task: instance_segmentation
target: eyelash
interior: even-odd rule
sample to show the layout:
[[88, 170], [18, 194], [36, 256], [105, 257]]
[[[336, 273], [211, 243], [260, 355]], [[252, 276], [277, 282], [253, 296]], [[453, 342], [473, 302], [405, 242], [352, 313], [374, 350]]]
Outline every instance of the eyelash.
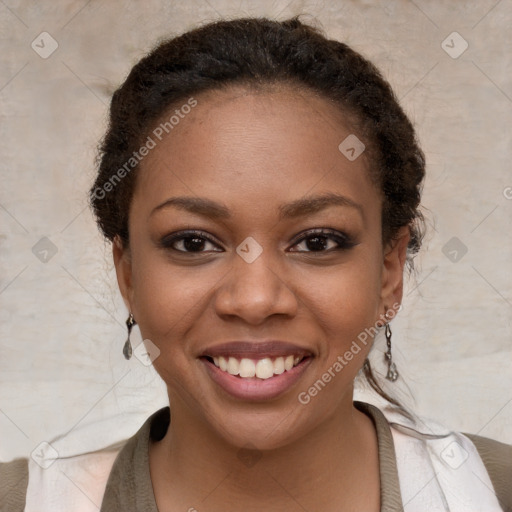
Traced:
[[[293, 246], [297, 245], [302, 242], [315, 237], [334, 240], [338, 245], [338, 247], [319, 251], [291, 251], [302, 253], [329, 253], [335, 251], [347, 250], [353, 248], [357, 243], [347, 234], [330, 229], [320, 228], [313, 228], [301, 234], [299, 238], [293, 243]], [[201, 254], [208, 251], [187, 251], [176, 249], [172, 246], [178, 241], [195, 238], [205, 240], [215, 245], [218, 244], [202, 231], [194, 230], [188, 230], [168, 235], [161, 239], [160, 246], [165, 249], [170, 249], [176, 252], [186, 254]], [[213, 251], [217, 253], [222, 251]]]

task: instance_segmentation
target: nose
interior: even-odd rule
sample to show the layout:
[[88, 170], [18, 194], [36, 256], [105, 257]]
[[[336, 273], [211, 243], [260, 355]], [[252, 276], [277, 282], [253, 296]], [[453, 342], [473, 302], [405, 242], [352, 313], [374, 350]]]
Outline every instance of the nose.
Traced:
[[298, 303], [296, 295], [293, 291], [293, 287], [282, 268], [276, 261], [266, 257], [266, 251], [263, 251], [257, 259], [249, 263], [236, 253], [232, 268], [224, 278], [220, 287], [217, 291], [215, 299], [215, 306], [218, 316], [236, 316], [242, 319], [247, 323], [253, 325], [259, 325], [272, 315], [285, 315], [291, 317], [296, 316]]

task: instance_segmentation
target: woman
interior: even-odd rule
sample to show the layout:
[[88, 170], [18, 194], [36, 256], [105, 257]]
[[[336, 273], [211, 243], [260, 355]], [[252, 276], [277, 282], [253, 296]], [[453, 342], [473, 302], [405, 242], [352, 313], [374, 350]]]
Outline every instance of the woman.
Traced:
[[[344, 44], [328, 39], [296, 18], [282, 22], [260, 19], [242, 19], [209, 24], [163, 43], [139, 62], [112, 99], [109, 128], [102, 145], [98, 176], [89, 194], [102, 233], [111, 241], [119, 287], [129, 312], [124, 357], [132, 357], [130, 330], [137, 323], [145, 340], [146, 354], [166, 384], [171, 406], [154, 413], [130, 440], [110, 449], [70, 459], [58, 459], [44, 469], [31, 461], [16, 461], [1, 467], [5, 510], [31, 510], [172, 511], [182, 510], [351, 511], [497, 511], [511, 508], [512, 447], [489, 439], [451, 432], [431, 422], [421, 422], [381, 389], [367, 359], [377, 332], [385, 330], [389, 381], [400, 378], [392, 359], [391, 321], [401, 305], [404, 269], [421, 245], [421, 216], [418, 210], [425, 163], [413, 129], [389, 87], [374, 66]], [[378, 395], [373, 404], [353, 400], [354, 380], [362, 372]]]

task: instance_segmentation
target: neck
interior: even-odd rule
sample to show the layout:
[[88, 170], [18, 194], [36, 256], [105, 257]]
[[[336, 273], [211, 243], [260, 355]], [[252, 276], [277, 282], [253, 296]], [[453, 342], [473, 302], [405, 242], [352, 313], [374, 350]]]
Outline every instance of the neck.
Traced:
[[225, 511], [243, 509], [248, 512], [264, 510], [292, 511], [297, 510], [379, 510], [379, 468], [377, 438], [372, 420], [353, 406], [352, 400], [344, 402], [325, 422], [295, 442], [272, 450], [260, 451], [253, 449], [235, 447], [190, 414], [185, 407], [173, 400], [170, 425], [164, 439], [150, 445], [150, 458], [151, 476], [159, 511], [164, 512], [172, 509], [195, 510], [191, 505], [211, 511]]

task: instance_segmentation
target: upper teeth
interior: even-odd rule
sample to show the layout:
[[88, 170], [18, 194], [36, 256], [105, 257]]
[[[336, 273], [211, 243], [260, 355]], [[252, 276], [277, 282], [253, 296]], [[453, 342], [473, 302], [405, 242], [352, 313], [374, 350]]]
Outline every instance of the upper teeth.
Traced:
[[285, 357], [278, 357], [274, 359], [268, 358], [264, 358], [256, 361], [246, 358], [238, 359], [234, 357], [213, 357], [214, 364], [222, 370], [227, 372], [232, 375], [238, 375], [244, 378], [257, 377], [261, 379], [267, 379], [275, 375], [281, 374], [285, 371], [290, 370], [302, 360], [302, 357], [290, 355]]

